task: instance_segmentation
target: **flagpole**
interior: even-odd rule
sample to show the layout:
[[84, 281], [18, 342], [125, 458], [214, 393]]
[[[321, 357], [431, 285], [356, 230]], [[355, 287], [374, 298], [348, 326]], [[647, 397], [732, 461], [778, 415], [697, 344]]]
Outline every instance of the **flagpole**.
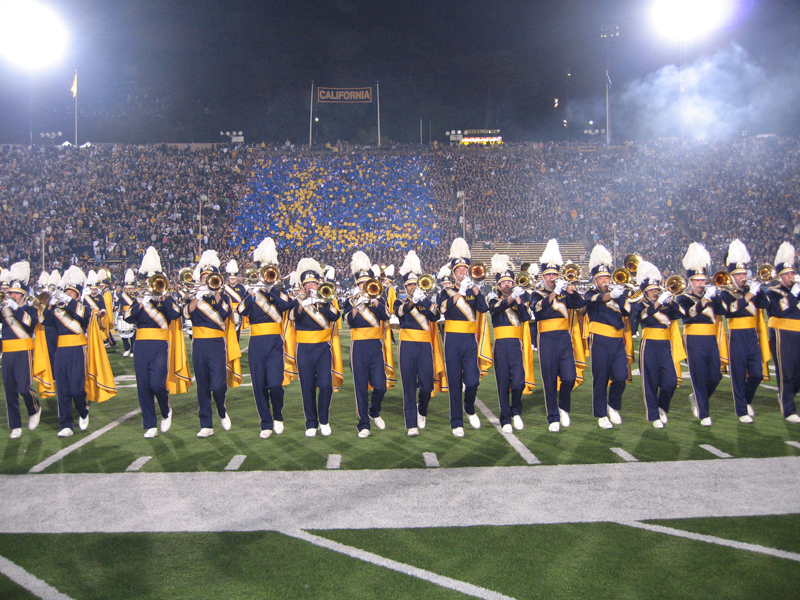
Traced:
[[380, 116], [380, 99], [379, 86], [379, 82], [376, 82], [377, 102], [377, 111], [378, 133], [378, 147], [382, 146], [381, 145], [381, 139]]
[[313, 109], [314, 87], [314, 83], [312, 80], [311, 85], [310, 110], [309, 131], [309, 148], [311, 148], [312, 144], [313, 120]]
[[78, 144], [78, 127], [77, 104], [77, 71], [75, 71], [73, 85], [71, 90], [73, 93], [74, 100], [75, 122], [75, 147], [79, 147]]

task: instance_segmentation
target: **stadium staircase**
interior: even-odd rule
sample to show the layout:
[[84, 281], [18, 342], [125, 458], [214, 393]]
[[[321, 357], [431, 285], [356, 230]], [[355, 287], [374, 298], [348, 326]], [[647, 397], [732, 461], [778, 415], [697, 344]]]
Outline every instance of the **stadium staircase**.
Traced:
[[[545, 248], [546, 243], [513, 244], [509, 243], [493, 243], [491, 249], [485, 249], [483, 243], [479, 242], [471, 248], [472, 261], [481, 261], [490, 266], [492, 256], [497, 253], [502, 254], [507, 254], [518, 271], [521, 262], [538, 262]], [[588, 276], [588, 260], [584, 260], [586, 253], [584, 245], [580, 243], [563, 243], [558, 245], [564, 262], [572, 261], [580, 266], [582, 270], [582, 280]]]

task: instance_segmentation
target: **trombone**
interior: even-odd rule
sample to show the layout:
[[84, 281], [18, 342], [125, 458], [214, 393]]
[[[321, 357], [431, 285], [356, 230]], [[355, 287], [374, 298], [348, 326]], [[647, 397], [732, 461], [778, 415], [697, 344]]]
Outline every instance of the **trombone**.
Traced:
[[484, 281], [488, 273], [488, 269], [485, 263], [481, 262], [477, 262], [472, 264], [469, 268], [469, 275], [472, 280], [479, 283]]
[[574, 283], [580, 280], [582, 270], [580, 266], [574, 263], [569, 263], [564, 266], [562, 274], [563, 278], [570, 283]]
[[680, 295], [685, 291], [686, 285], [686, 281], [682, 276], [678, 275], [671, 275], [665, 280], [664, 290], [670, 293], [673, 298]]
[[167, 278], [162, 273], [154, 273], [147, 278], [146, 283], [147, 292], [153, 296], [162, 296], [167, 290], [169, 283]]
[[525, 271], [522, 271], [516, 275], [515, 280], [515, 286], [525, 289], [531, 289], [535, 283], [533, 277]]
[[426, 294], [430, 294], [435, 293], [436, 289], [436, 281], [434, 277], [430, 274], [425, 273], [418, 276], [417, 281], [417, 286], [420, 290]]

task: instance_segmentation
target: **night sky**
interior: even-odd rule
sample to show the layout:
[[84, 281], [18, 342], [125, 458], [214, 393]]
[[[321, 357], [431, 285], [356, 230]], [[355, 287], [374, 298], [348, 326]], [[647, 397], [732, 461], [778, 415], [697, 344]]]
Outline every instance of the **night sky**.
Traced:
[[[297, 0], [278, 2], [55, 0], [49, 3], [67, 23], [71, 38], [67, 56], [56, 66], [31, 75], [2, 61], [0, 65], [0, 143], [27, 143], [31, 128], [38, 144], [39, 133], [60, 130], [73, 138], [73, 101], [70, 91], [74, 69], [79, 73], [79, 137], [96, 142], [219, 142], [221, 130], [243, 130], [247, 141], [308, 143], [310, 83], [329, 87], [380, 86], [382, 142], [419, 143], [421, 119], [424, 140], [444, 140], [445, 129], [499, 128], [507, 141], [566, 140], [565, 118], [573, 141], [580, 138], [590, 119], [604, 128], [606, 59], [610, 68], [613, 141], [675, 135], [679, 96], [675, 65], [683, 63], [686, 88], [688, 135], [718, 137], [748, 133], [798, 133], [800, 114], [795, 102], [800, 84], [800, 2], [741, 0], [736, 17], [722, 30], [683, 49], [655, 36], [647, 12], [649, 1], [544, 1]], [[318, 144], [342, 139], [371, 144], [377, 140], [376, 105], [315, 105]], [[619, 26], [620, 36], [607, 43], [599, 37], [602, 26]]]

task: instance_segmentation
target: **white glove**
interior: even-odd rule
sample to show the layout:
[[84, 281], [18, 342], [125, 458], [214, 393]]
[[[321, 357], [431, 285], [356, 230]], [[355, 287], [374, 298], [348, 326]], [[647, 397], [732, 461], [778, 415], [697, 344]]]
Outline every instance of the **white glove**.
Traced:
[[555, 293], [558, 295], [562, 294], [566, 289], [569, 284], [566, 280], [557, 280], [554, 289]]
[[317, 291], [316, 289], [312, 289], [309, 294], [310, 298], [316, 299], [317, 297]]
[[716, 295], [717, 289], [715, 286], [711, 285], [706, 288], [703, 298], [710, 300], [711, 299]]
[[493, 299], [499, 298], [498, 297], [496, 293], [492, 291], [488, 295], [487, 293], [486, 300], [487, 302]]
[[791, 289], [791, 293], [797, 297], [800, 297], [800, 283], [795, 283]]
[[56, 305], [59, 301], [60, 293], [56, 293], [51, 296], [49, 303], [50, 307]]
[[511, 296], [514, 300], [521, 297], [525, 294], [525, 290], [523, 288], [519, 287], [515, 287], [512, 291]]
[[200, 290], [195, 294], [195, 298], [196, 300], [200, 300], [207, 296], [209, 292], [204, 290]]
[[62, 291], [58, 293], [58, 301], [68, 304], [72, 299], [69, 295]]
[[152, 301], [154, 297], [152, 295], [148, 294], [146, 294], [143, 298], [143, 302], [146, 303]]
[[750, 286], [749, 293], [756, 294], [758, 293], [761, 288], [762, 284], [759, 282], [753, 282]]
[[412, 299], [414, 303], [418, 303], [425, 299], [425, 293], [421, 290], [420, 289], [416, 289], [413, 294]]
[[470, 279], [469, 278], [465, 278], [460, 285], [459, 292], [462, 296], [466, 295], [467, 291], [472, 288], [472, 283]]
[[620, 297], [624, 294], [625, 288], [622, 286], [616, 285], [614, 286], [610, 286], [610, 295], [612, 299], [616, 299]]
[[658, 296], [657, 303], [661, 304], [662, 305], [666, 303], [671, 298], [671, 294], [669, 292], [665, 291]]
[[5, 301], [5, 305], [12, 309], [13, 310], [17, 310], [19, 306], [13, 299], [9, 298], [8, 297]]
[[305, 308], [312, 304], [314, 301], [314, 299], [312, 298], [306, 298], [301, 302], [301, 306]]

